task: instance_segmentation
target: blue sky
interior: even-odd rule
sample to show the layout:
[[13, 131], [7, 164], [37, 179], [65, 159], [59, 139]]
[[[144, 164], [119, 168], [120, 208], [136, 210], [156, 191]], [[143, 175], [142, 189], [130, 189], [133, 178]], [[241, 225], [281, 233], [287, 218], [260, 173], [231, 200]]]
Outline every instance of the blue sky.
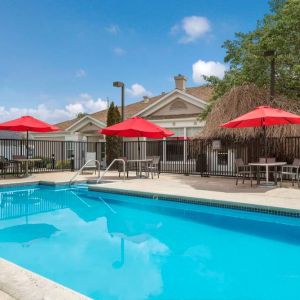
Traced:
[[201, 74], [209, 72], [222, 76], [224, 71], [223, 58], [225, 53], [221, 46], [224, 40], [233, 38], [236, 31], [246, 32], [254, 28], [258, 19], [268, 12], [268, 0], [212, 0], [208, 1], [198, 0], [146, 0], [25, 0], [0, 0], [0, 121], [24, 114], [32, 114], [51, 122], [67, 119], [82, 110], [90, 112], [103, 108], [107, 97], [119, 104], [120, 91], [112, 86], [112, 81], [117, 80], [124, 81], [127, 87], [126, 102], [130, 103], [140, 99], [144, 94], [155, 95], [174, 88], [173, 78], [175, 74], [181, 73], [187, 76], [189, 86], [202, 84]]

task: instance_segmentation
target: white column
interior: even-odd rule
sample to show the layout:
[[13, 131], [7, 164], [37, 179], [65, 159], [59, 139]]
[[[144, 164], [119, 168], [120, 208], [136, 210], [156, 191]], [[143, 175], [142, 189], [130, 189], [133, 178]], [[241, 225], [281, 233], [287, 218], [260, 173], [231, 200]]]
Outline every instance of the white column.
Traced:
[[163, 141], [163, 158], [162, 159], [165, 164], [166, 160], [166, 138], [164, 138]]
[[144, 149], [143, 153], [144, 151], [144, 159], [146, 159], [147, 155], [147, 138], [143, 138]]

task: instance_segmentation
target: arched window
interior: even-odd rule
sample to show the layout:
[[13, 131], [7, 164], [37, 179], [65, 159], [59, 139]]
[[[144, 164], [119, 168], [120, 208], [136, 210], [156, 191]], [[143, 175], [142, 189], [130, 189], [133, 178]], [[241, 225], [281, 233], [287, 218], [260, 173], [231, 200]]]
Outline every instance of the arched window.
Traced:
[[184, 110], [187, 109], [187, 106], [183, 101], [179, 100], [175, 100], [170, 106], [170, 111], [180, 110]]

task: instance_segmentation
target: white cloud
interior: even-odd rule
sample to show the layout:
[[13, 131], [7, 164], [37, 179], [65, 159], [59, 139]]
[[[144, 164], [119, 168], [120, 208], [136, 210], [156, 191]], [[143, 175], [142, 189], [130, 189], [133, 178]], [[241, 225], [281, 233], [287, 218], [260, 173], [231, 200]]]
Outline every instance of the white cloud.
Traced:
[[219, 62], [213, 61], [208, 61], [198, 60], [197, 62], [193, 64], [192, 68], [193, 72], [193, 81], [200, 84], [204, 84], [206, 82], [203, 77], [203, 75], [208, 76], [215, 76], [219, 78], [223, 78], [226, 70], [226, 66], [223, 64]]
[[113, 51], [116, 55], [121, 56], [125, 54], [126, 54], [126, 50], [122, 49], [124, 48], [119, 47], [115, 47], [113, 50]]
[[178, 23], [171, 28], [171, 34], [176, 35], [180, 33], [184, 34], [183, 35], [179, 40], [180, 43], [189, 43], [201, 38], [211, 30], [210, 22], [209, 21], [206, 17], [198, 16], [190, 16], [183, 18], [179, 25]]
[[115, 24], [111, 24], [110, 26], [106, 27], [106, 29], [109, 33], [113, 34], [117, 34], [120, 33], [121, 30], [120, 30], [119, 26]]
[[127, 93], [132, 97], [150, 96], [153, 94], [151, 92], [146, 90], [141, 84], [136, 83], [132, 85], [131, 84], [131, 88], [126, 89]]
[[69, 103], [63, 108], [59, 108], [53, 109], [49, 107], [45, 104], [41, 104], [36, 107], [30, 108], [11, 107], [9, 108], [0, 105], [0, 120], [1, 122], [19, 117], [25, 115], [31, 115], [40, 119], [46, 121], [50, 123], [55, 123], [76, 117], [77, 114], [81, 112], [92, 113], [97, 111], [102, 110], [107, 108], [107, 101], [100, 99], [94, 99], [88, 94], [82, 94], [74, 101]]
[[85, 77], [87, 74], [85, 70], [83, 69], [78, 69], [77, 71], [76, 69], [75, 76], [78, 78]]

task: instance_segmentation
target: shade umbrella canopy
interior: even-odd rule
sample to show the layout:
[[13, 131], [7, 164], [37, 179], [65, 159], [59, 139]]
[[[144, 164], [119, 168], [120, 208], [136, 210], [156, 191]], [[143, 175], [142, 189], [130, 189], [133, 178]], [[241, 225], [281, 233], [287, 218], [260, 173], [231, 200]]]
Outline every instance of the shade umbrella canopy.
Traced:
[[221, 127], [226, 128], [237, 128], [258, 127], [262, 127], [264, 131], [264, 151], [266, 162], [268, 155], [267, 150], [266, 129], [268, 126], [281, 125], [296, 124], [300, 124], [300, 116], [290, 113], [280, 109], [273, 108], [269, 106], [258, 106], [253, 110], [247, 113], [240, 116], [239, 117], [221, 125]]
[[0, 123], [0, 130], [19, 131], [29, 132], [27, 131], [35, 132], [49, 132], [61, 130], [58, 127], [54, 126], [30, 116], [22, 116], [22, 117], [9, 121], [2, 123]]
[[105, 128], [99, 131], [99, 133], [107, 135], [125, 137], [144, 137], [149, 138], [158, 139], [171, 136], [175, 133], [167, 129], [161, 127], [151, 122], [140, 117], [133, 117], [122, 122]]
[[[0, 130], [19, 131], [23, 132], [27, 132], [26, 143], [27, 152], [26, 156], [28, 160], [28, 133], [29, 131], [34, 132], [50, 132], [57, 131], [61, 130], [58, 127], [54, 126], [30, 116], [22, 116], [22, 117], [9, 121], [2, 123], [0, 123]], [[28, 168], [28, 163], [27, 166]]]
[[235, 128], [258, 127], [262, 127], [278, 125], [296, 124], [300, 124], [300, 116], [291, 113], [280, 109], [273, 108], [269, 106], [258, 106], [253, 110], [230, 121], [221, 125], [221, 127], [226, 128]]

